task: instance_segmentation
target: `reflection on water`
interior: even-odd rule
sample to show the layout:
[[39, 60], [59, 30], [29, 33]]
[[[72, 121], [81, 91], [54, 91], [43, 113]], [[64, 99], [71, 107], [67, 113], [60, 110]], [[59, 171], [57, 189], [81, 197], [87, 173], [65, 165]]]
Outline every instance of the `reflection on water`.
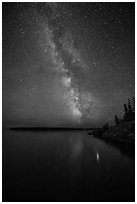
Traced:
[[3, 201], [124, 201], [134, 201], [134, 160], [119, 151], [117, 148], [91, 136], [91, 137], [88, 136], [86, 131], [69, 131], [47, 132], [49, 131], [41, 132], [30, 132], [4, 130], [3, 133]]
[[96, 155], [96, 159], [98, 163], [100, 158], [99, 157], [99, 153], [97, 151]]

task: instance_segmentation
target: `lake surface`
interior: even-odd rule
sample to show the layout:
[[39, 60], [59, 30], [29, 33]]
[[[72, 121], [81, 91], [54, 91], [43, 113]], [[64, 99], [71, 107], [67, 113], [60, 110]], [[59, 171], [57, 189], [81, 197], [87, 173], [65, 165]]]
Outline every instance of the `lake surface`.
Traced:
[[103, 141], [88, 135], [86, 131], [23, 131], [3, 130], [3, 172], [2, 170], [3, 178], [3, 201], [71, 201], [95, 201], [135, 201], [135, 163], [134, 159], [115, 147], [106, 143]]

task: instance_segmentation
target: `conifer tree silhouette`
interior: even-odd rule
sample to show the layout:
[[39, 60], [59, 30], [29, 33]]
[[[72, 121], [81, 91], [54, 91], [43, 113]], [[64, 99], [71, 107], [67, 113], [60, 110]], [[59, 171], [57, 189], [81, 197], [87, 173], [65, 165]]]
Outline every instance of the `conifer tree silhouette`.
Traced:
[[124, 114], [126, 115], [128, 113], [128, 109], [126, 104], [124, 104]]
[[132, 101], [132, 111], [135, 112], [135, 96], [133, 96]]
[[118, 125], [120, 121], [119, 122], [119, 118], [115, 115], [115, 121], [116, 125]]

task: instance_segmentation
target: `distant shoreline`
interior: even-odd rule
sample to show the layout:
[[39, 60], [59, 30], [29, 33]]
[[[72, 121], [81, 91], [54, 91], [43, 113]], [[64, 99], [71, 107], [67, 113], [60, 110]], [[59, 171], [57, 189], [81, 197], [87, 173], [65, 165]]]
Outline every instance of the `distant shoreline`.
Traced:
[[76, 130], [74, 131], [83, 130], [94, 130], [99, 128], [75, 128], [61, 127], [10, 127], [7, 129], [11, 130], [22, 131], [73, 131]]

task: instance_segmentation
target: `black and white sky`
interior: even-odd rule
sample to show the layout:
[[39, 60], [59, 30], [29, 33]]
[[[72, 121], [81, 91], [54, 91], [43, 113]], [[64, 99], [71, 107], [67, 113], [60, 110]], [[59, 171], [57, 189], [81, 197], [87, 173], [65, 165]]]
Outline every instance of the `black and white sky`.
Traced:
[[135, 21], [135, 3], [97, 3], [93, 2], [85, 3], [81, 2], [74, 3], [70, 2], [64, 3], [55, 2], [33, 3], [8, 3], [4, 2], [2, 8], [2, 45], [3, 71], [2, 75], [3, 81], [3, 118], [4, 124], [13, 125], [19, 125], [50, 126], [54, 127], [63, 126], [75, 127], [79, 126], [86, 127], [84, 126], [97, 127], [107, 122], [112, 123], [115, 114], [122, 118], [123, 110], [123, 104], [126, 103], [128, 98], [132, 98], [135, 93]]

